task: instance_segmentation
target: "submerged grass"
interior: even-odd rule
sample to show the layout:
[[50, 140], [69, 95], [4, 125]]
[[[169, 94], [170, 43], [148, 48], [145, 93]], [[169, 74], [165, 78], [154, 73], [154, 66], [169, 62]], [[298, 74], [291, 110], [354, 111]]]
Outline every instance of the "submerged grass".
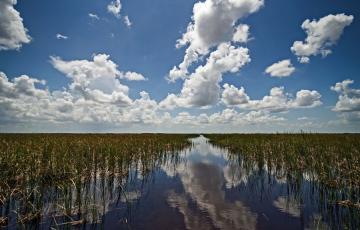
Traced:
[[[189, 139], [198, 135], [176, 134], [32, 134], [0, 134], [0, 226], [12, 229], [32, 227], [51, 228], [67, 228], [87, 224], [95, 225], [103, 223], [110, 205], [121, 203], [130, 215], [118, 221], [122, 223], [130, 223], [132, 208], [131, 199], [141, 196], [140, 192], [131, 188], [131, 184], [141, 178], [144, 184], [151, 179], [152, 172], [167, 162], [176, 164], [179, 160], [178, 153], [191, 146]], [[355, 229], [359, 226], [360, 206], [360, 135], [356, 134], [206, 134], [211, 143], [228, 150], [228, 161], [249, 172], [255, 169], [261, 172], [264, 168], [268, 174], [285, 181], [297, 193], [301, 193], [301, 182], [307, 180], [319, 187], [315, 191], [324, 203], [323, 208], [329, 209], [329, 203], [348, 208], [347, 213], [339, 209], [327, 210], [323, 213], [335, 213], [334, 219], [351, 218], [344, 226]], [[348, 217], [339, 217], [338, 214], [348, 215]]]
[[38, 223], [51, 220], [50, 226], [76, 225], [85, 222], [94, 223], [101, 222], [101, 215], [106, 211], [107, 201], [112, 192], [105, 189], [118, 191], [119, 196], [126, 197], [123, 186], [129, 178], [131, 165], [135, 167], [143, 177], [160, 164], [166, 158], [171, 157], [176, 158], [176, 154], [191, 144], [188, 139], [194, 135], [150, 134], [30, 134], [0, 134], [0, 226], [25, 225], [34, 222]]
[[268, 179], [261, 182], [272, 184], [286, 184], [289, 197], [295, 196], [296, 204], [303, 208], [299, 210], [307, 210], [303, 205], [304, 199], [316, 204], [315, 208], [321, 215], [321, 219], [325, 221], [328, 226], [319, 229], [359, 229], [360, 223], [360, 134], [311, 134], [302, 133], [298, 134], [214, 134], [204, 135], [216, 146], [227, 149], [229, 162], [234, 161], [251, 175], [268, 175]]
[[301, 133], [299, 134], [210, 134], [206, 135], [212, 144], [228, 149], [232, 156], [241, 156], [245, 161], [259, 164], [261, 167], [265, 166], [270, 170], [282, 171], [289, 177], [300, 179], [304, 177], [309, 177], [313, 180], [328, 188], [332, 188], [338, 191], [346, 191], [345, 197], [353, 201], [344, 202], [338, 204], [343, 204], [352, 205], [357, 207], [360, 197], [360, 134], [309, 134]]

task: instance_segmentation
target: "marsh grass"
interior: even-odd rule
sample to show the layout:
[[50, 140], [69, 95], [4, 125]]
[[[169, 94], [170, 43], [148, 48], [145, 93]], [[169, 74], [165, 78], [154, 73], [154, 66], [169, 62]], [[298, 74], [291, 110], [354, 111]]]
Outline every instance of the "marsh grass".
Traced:
[[[142, 196], [142, 188], [133, 188], [140, 181], [140, 186], [150, 186], [156, 171], [167, 163], [174, 167], [182, 160], [178, 154], [191, 147], [190, 138], [198, 135], [160, 134], [39, 134], [0, 134], [0, 227], [13, 229], [26, 228], [41, 228], [68, 229], [81, 226], [98, 227], [105, 223], [106, 213], [115, 207], [117, 211], [122, 213], [118, 222], [125, 226], [131, 223], [133, 214], [136, 210], [135, 201]], [[226, 150], [228, 164], [235, 165], [240, 170], [235, 172], [247, 177], [246, 189], [252, 190], [251, 194], [262, 191], [263, 183], [286, 183], [289, 197], [293, 198], [301, 208], [305, 195], [316, 203], [320, 217], [335, 228], [357, 229], [360, 224], [360, 134], [302, 134], [211, 134], [205, 135], [211, 143]]]
[[[255, 182], [261, 181], [262, 185], [271, 188], [273, 184], [285, 184], [287, 188], [287, 198], [294, 197], [295, 203], [300, 207], [300, 212], [304, 212], [304, 200], [310, 201], [314, 207], [314, 211], [320, 214], [316, 229], [359, 229], [360, 225], [360, 134], [311, 134], [301, 133], [299, 134], [211, 134], [205, 135], [211, 143], [227, 151], [229, 162], [235, 163], [245, 171], [247, 175], [260, 176], [261, 180], [249, 180]], [[321, 223], [326, 225], [319, 228]], [[246, 187], [252, 187], [249, 183]]]
[[299, 181], [305, 179], [316, 182], [325, 187], [341, 193], [341, 199], [336, 202], [341, 205], [359, 207], [360, 191], [360, 134], [308, 134], [302, 133], [300, 134], [213, 134], [206, 135], [213, 144], [227, 149], [231, 154], [230, 158], [240, 156], [248, 164], [252, 164], [256, 163], [260, 168], [267, 167], [267, 169], [285, 177], [289, 180]]
[[[131, 209], [131, 201], [127, 198], [125, 186], [139, 174], [145, 177], [154, 169], [167, 159], [171, 158], [176, 162], [177, 155], [181, 150], [191, 145], [188, 139], [191, 135], [151, 134], [139, 134], [135, 135], [125, 134], [120, 135], [109, 134], [0, 134], [0, 226], [7, 226], [11, 228], [34, 226], [45, 224], [50, 227], [61, 228], [85, 224], [100, 224], [110, 202], [126, 201], [127, 208]], [[137, 169], [135, 174], [131, 172], [133, 168]]]

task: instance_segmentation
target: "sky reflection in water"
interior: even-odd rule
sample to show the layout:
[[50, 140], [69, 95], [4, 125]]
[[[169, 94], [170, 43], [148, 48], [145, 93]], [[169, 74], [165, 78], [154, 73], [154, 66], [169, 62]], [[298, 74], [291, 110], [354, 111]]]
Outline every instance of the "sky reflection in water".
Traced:
[[305, 181], [302, 186], [302, 194], [297, 194], [291, 191], [292, 187], [288, 184], [284, 178], [278, 178], [255, 164], [252, 170], [239, 167], [240, 161], [234, 159], [228, 160], [228, 151], [216, 147], [207, 142], [206, 138], [202, 136], [193, 140], [193, 147], [189, 150], [183, 151], [176, 162], [166, 162], [144, 182], [142, 177], [127, 188], [135, 189], [128, 194], [138, 194], [132, 202], [130, 214], [128, 210], [121, 214], [111, 210], [106, 216], [105, 226], [111, 228], [116, 218], [121, 219], [120, 223], [131, 226], [131, 228], [158, 229], [162, 228], [181, 229], [185, 228], [190, 229], [285, 229], [293, 228], [298, 229], [328, 228], [322, 216], [318, 211], [318, 198], [313, 186]]
[[[43, 188], [42, 207], [42, 216], [39, 222], [33, 223], [35, 227], [46, 229], [51, 227], [66, 228], [74, 223], [87, 229], [97, 228], [114, 229], [270, 229], [324, 229], [333, 228], [340, 229], [344, 228], [344, 223], [354, 229], [359, 228], [358, 210], [351, 210], [327, 202], [327, 197], [331, 195], [326, 188], [322, 188], [313, 180], [317, 176], [308, 174], [300, 175], [301, 181], [290, 181], [292, 177], [281, 170], [274, 171], [263, 162], [247, 162], [241, 158], [241, 154], [234, 155], [209, 143], [204, 136], [192, 139], [192, 147], [182, 151], [178, 154], [171, 153], [149, 158], [146, 163], [138, 159], [134, 159], [128, 163], [124, 162], [125, 168], [129, 168], [129, 174], [124, 176], [111, 174], [111, 169], [93, 172], [90, 180], [81, 182], [81, 186], [69, 187], [61, 191], [54, 188]], [[70, 207], [71, 213], [60, 215], [54, 211], [54, 207], [59, 209], [59, 204]], [[9, 229], [16, 229], [15, 213], [10, 213]], [[87, 222], [75, 223], [79, 220], [85, 220]], [[7, 208], [3, 206], [2, 212], [6, 212]]]

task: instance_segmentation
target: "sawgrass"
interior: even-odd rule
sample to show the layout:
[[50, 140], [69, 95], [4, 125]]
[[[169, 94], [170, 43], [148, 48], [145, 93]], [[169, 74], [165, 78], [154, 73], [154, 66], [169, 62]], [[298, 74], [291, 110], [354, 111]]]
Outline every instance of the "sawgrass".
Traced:
[[359, 206], [360, 194], [360, 134], [311, 134], [301, 133], [299, 134], [210, 134], [206, 135], [212, 144], [225, 148], [230, 152], [229, 158], [241, 156], [246, 165], [251, 165], [256, 164], [261, 168], [265, 167], [269, 171], [273, 171], [277, 174], [285, 175], [287, 179], [301, 182], [305, 177], [313, 182], [330, 189], [340, 192], [342, 197], [340, 203], [344, 200], [346, 200], [345, 204]]
[[[138, 174], [145, 176], [167, 159], [172, 158], [176, 159], [177, 154], [192, 143], [187, 139], [195, 135], [149, 134], [0, 134], [0, 226], [10, 226], [14, 225], [25, 226], [43, 223], [50, 221], [50, 225], [55, 227], [81, 224], [86, 223], [99, 223], [109, 204], [113, 200], [127, 199], [124, 187], [127, 181], [132, 180], [130, 170], [135, 168]], [[120, 196], [115, 198], [111, 194], [117, 194]]]

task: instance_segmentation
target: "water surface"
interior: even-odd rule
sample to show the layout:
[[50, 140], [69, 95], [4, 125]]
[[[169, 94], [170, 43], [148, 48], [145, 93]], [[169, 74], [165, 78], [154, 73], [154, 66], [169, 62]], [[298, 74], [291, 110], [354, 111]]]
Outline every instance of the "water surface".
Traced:
[[[175, 154], [163, 155], [158, 159], [152, 159], [150, 168], [145, 168], [141, 159], [128, 164], [129, 173], [125, 175], [114, 175], [109, 172], [94, 172], [90, 180], [61, 192], [54, 188], [48, 188], [42, 197], [42, 209], [43, 215], [40, 221], [25, 226], [35, 226], [45, 229], [52, 227], [61, 228], [66, 228], [70, 226], [86, 228], [125, 229], [342, 229], [345, 225], [354, 229], [360, 226], [358, 218], [359, 213], [327, 202], [328, 193], [314, 181], [315, 175], [303, 174], [301, 181], [289, 181], [289, 175], [285, 175], [280, 170], [274, 171], [262, 162], [244, 162], [240, 155], [231, 155], [226, 150], [213, 146], [204, 136], [192, 139], [192, 147]], [[52, 212], [52, 207], [57, 207], [61, 204], [66, 210], [72, 210], [65, 215], [60, 215]], [[8, 229], [16, 228], [14, 220], [8, 224]]]

